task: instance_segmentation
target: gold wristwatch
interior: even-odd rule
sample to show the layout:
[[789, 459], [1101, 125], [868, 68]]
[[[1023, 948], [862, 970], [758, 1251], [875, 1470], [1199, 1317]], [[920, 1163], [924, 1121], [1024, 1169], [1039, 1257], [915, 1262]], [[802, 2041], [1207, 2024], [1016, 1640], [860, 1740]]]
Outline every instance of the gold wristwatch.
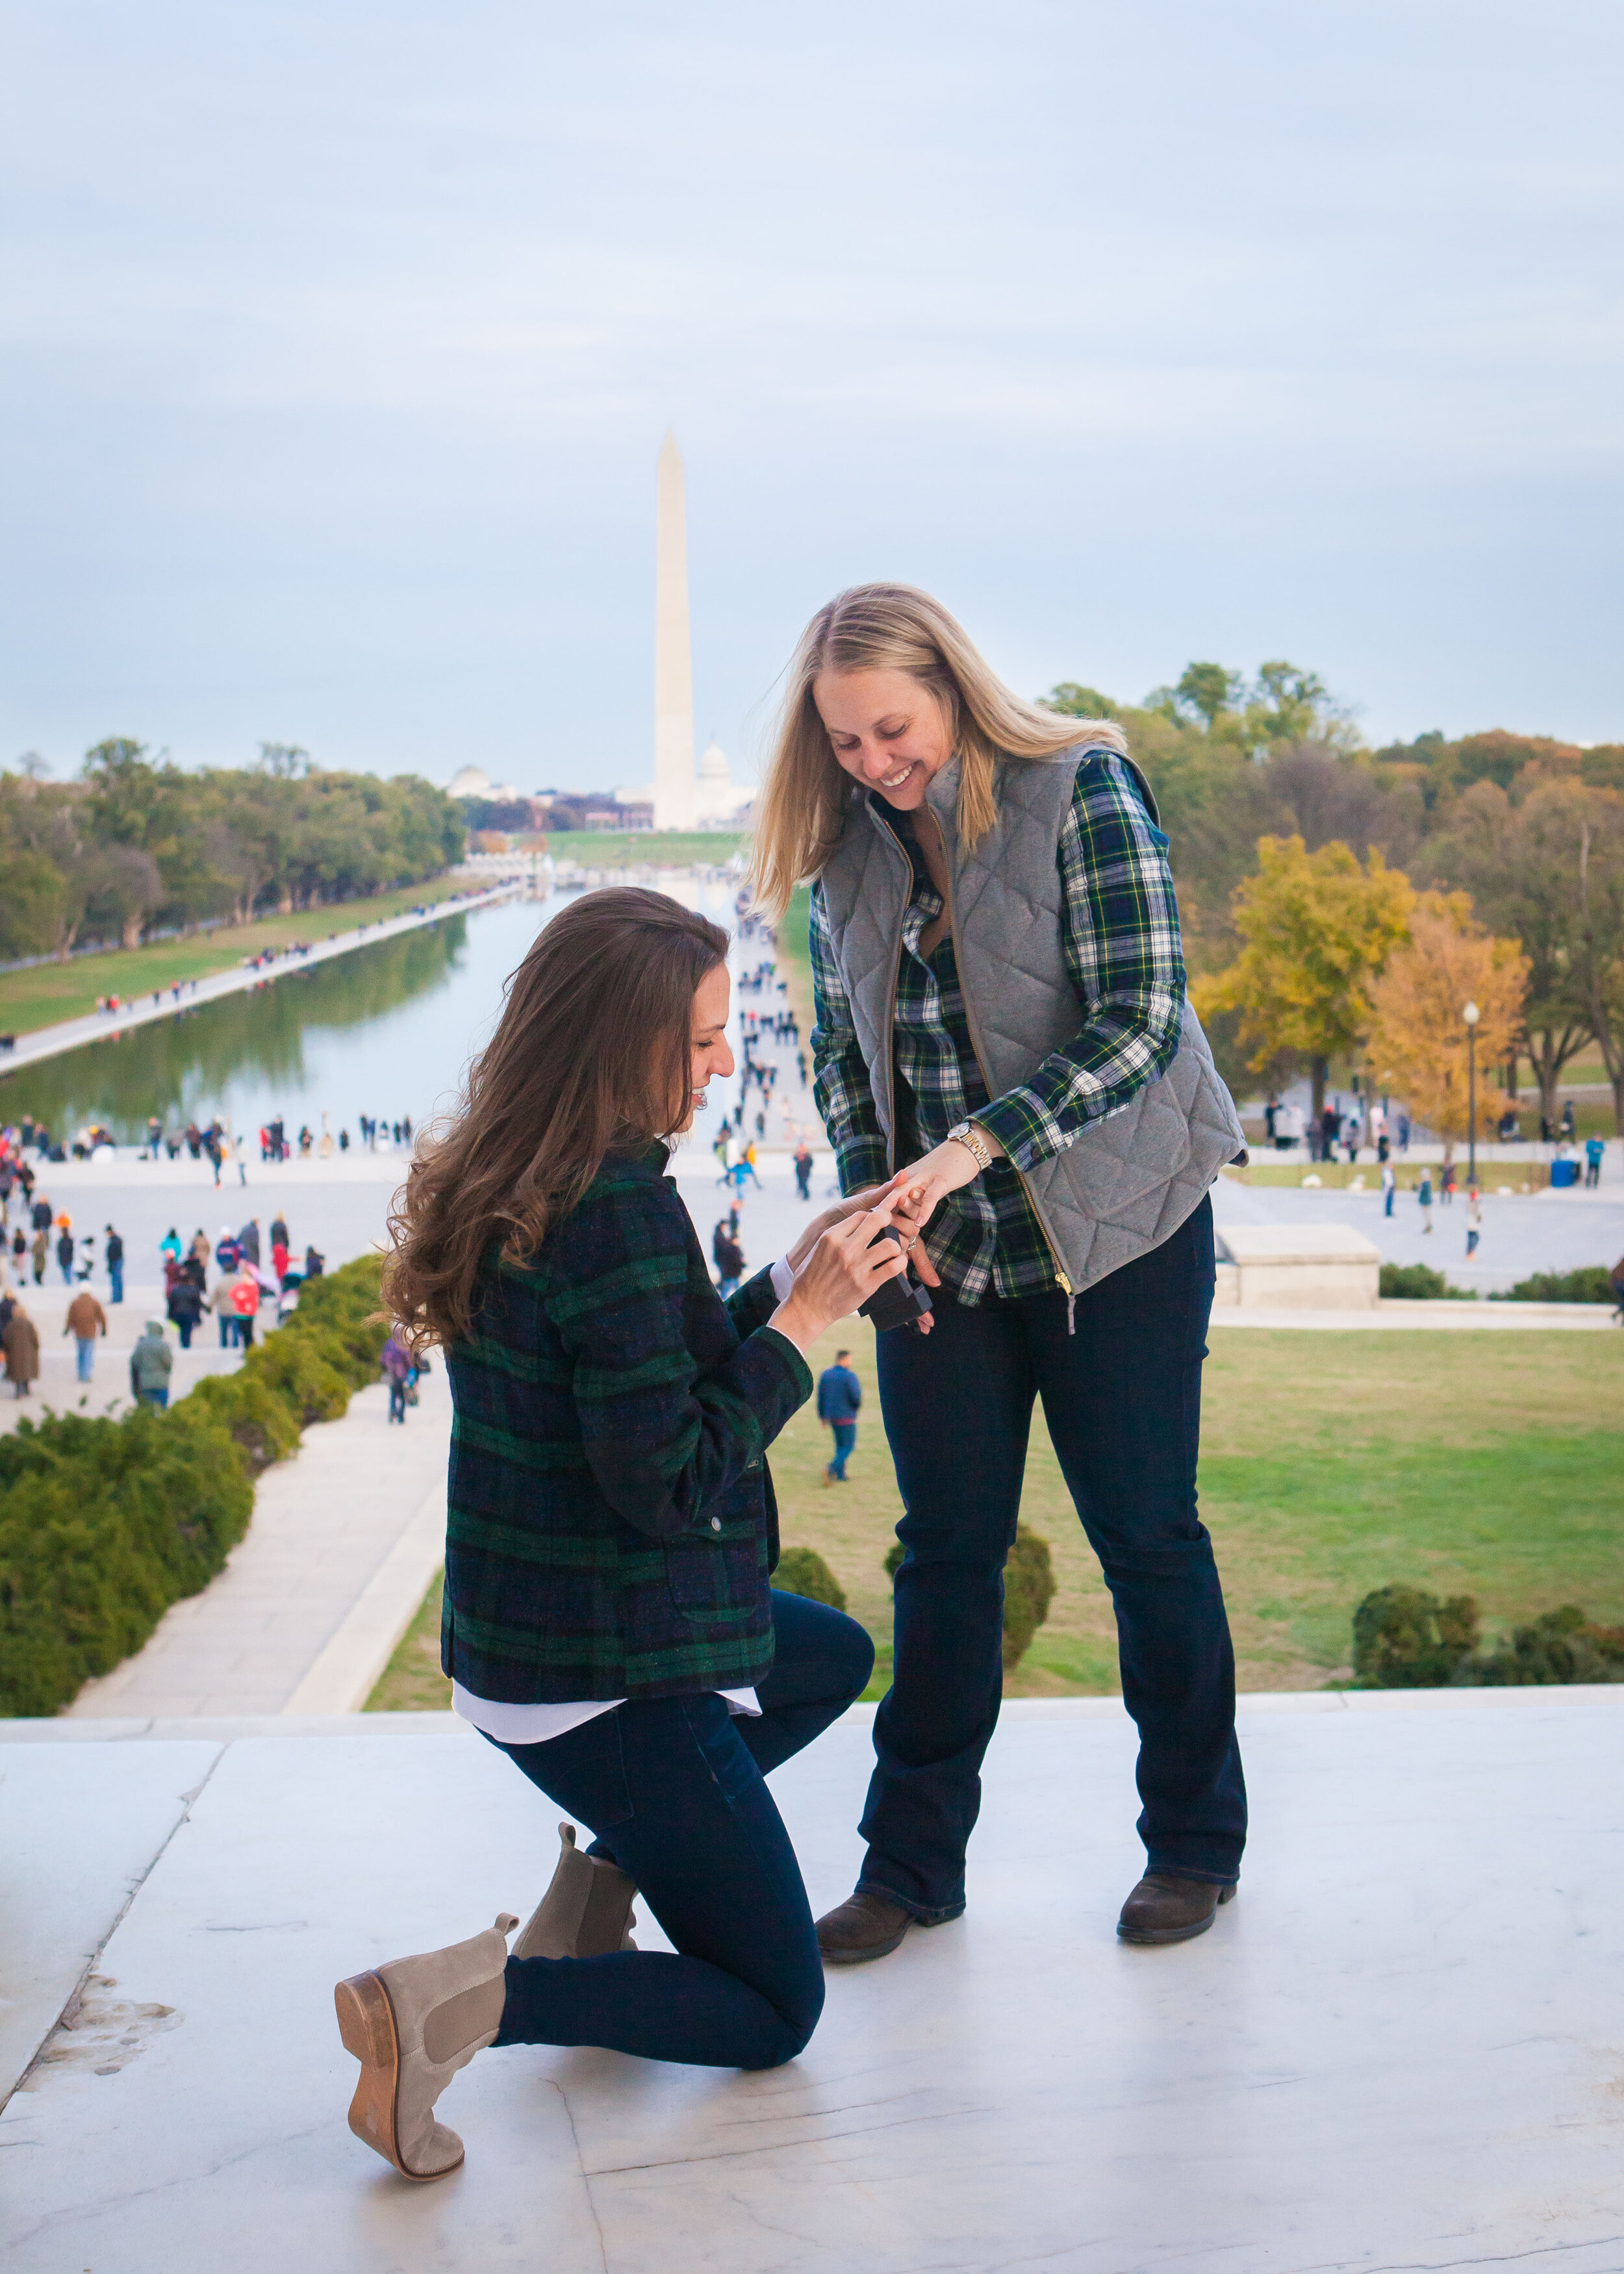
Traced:
[[971, 1121], [965, 1119], [954, 1126], [947, 1133], [947, 1141], [959, 1141], [970, 1150], [981, 1170], [989, 1170], [993, 1164], [993, 1156], [981, 1134]]

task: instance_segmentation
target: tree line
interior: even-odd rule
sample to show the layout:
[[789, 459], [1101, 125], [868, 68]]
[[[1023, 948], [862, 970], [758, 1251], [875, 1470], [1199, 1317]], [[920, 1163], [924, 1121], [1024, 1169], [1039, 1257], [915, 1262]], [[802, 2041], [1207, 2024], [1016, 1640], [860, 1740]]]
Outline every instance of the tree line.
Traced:
[[251, 768], [185, 771], [132, 739], [112, 738], [88, 751], [77, 780], [56, 783], [32, 756], [0, 775], [0, 960], [52, 955], [66, 960], [77, 945], [115, 941], [132, 948], [154, 931], [188, 933], [208, 922], [245, 923], [259, 913], [288, 913], [426, 879], [462, 856], [465, 827], [460, 809], [444, 792], [417, 776], [379, 777], [317, 769], [298, 746], [266, 743]]
[[1275, 660], [1254, 677], [1199, 661], [1137, 706], [1119, 704], [1090, 686], [1064, 681], [1041, 700], [1063, 714], [1116, 719], [1154, 791], [1170, 842], [1195, 999], [1231, 1083], [1249, 1075], [1275, 1085], [1305, 1065], [1319, 1107], [1331, 1060], [1350, 1061], [1410, 1098], [1412, 1111], [1447, 1135], [1465, 1133], [1466, 1001], [1477, 1004], [1479, 1076], [1501, 1072], [1509, 1094], [1526, 1055], [1552, 1122], [1562, 1070], [1584, 1049], [1600, 1053], [1624, 1134], [1624, 742], [1583, 749], [1552, 737], [1492, 730], [1452, 740], [1437, 732], [1372, 749], [1313, 673]]

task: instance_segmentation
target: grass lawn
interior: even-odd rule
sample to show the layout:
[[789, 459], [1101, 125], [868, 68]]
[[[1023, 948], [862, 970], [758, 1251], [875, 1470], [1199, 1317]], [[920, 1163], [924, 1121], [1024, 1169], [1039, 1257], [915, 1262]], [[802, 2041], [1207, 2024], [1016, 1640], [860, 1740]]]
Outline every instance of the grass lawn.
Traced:
[[573, 862], [584, 868], [721, 867], [747, 842], [747, 832], [722, 830], [688, 832], [582, 831], [553, 832], [548, 835], [547, 850], [556, 862]]
[[331, 933], [350, 930], [479, 887], [444, 877], [372, 896], [175, 939], [0, 974], [0, 1031], [22, 1033], [91, 1013], [99, 998], [113, 996], [136, 998], [235, 968], [264, 947], [325, 941]]
[[[1392, 1580], [1474, 1595], [1491, 1629], [1573, 1600], [1608, 1624], [1624, 1621], [1624, 1334], [1320, 1332], [1214, 1329], [1206, 1377], [1200, 1502], [1216, 1547], [1245, 1690], [1311, 1690], [1349, 1676], [1351, 1611], [1366, 1591]], [[812, 1545], [826, 1558], [881, 1650], [879, 1689], [890, 1658], [891, 1587], [881, 1565], [901, 1509], [877, 1417], [870, 1334], [851, 1336], [867, 1397], [852, 1480], [843, 1490], [821, 1484], [829, 1439], [806, 1407], [787, 1427], [771, 1456], [786, 1545]], [[1023, 1515], [1051, 1544], [1058, 1586], [1049, 1620], [1007, 1687], [1010, 1695], [1100, 1694], [1117, 1690], [1112, 1609], [1039, 1419], [1034, 1424]], [[371, 1703], [373, 1709], [447, 1703], [449, 1687], [438, 1675], [438, 1585]], [[833, 1335], [814, 1354], [815, 1371], [832, 1359]]]

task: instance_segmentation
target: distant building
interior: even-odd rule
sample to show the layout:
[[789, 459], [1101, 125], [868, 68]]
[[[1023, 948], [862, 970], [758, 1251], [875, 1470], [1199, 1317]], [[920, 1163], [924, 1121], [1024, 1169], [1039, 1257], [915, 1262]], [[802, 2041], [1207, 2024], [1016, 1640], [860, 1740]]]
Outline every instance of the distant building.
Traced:
[[454, 777], [447, 794], [455, 799], [501, 804], [524, 802], [523, 794], [512, 785], [492, 781], [485, 769], [472, 764], [462, 767]]
[[[736, 828], [748, 820], [753, 801], [753, 793], [733, 783], [728, 761], [718, 743], [713, 738], [699, 759], [693, 795], [693, 825], [699, 830]], [[652, 815], [657, 802], [653, 784], [617, 790], [613, 795], [623, 811], [630, 812], [647, 806]], [[629, 820], [621, 825], [629, 827], [646, 825]]]

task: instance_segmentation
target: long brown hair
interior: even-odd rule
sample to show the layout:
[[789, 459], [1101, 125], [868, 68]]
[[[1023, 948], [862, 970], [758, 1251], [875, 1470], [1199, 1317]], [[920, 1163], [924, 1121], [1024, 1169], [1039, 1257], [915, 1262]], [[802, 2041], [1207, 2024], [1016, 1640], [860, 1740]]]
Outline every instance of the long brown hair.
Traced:
[[533, 1255], [550, 1225], [577, 1205], [609, 1150], [636, 1152], [675, 1131], [688, 1113], [693, 997], [703, 980], [726, 959], [728, 935], [701, 915], [650, 889], [619, 887], [591, 891], [546, 923], [508, 983], [507, 1002], [492, 1043], [470, 1065], [458, 1111], [424, 1142], [388, 1221], [394, 1246], [384, 1268], [384, 1306], [413, 1350], [460, 1339], [470, 1327], [478, 1275], [493, 1238], [510, 1259]]
[[907, 584], [871, 584], [846, 590], [818, 611], [803, 633], [792, 661], [774, 750], [768, 764], [754, 835], [751, 874], [758, 905], [777, 922], [798, 885], [819, 872], [841, 839], [853, 785], [836, 760], [813, 695], [818, 674], [879, 667], [902, 670], [928, 688], [943, 709], [961, 764], [956, 820], [959, 839], [970, 849], [995, 824], [996, 768], [1005, 761], [1044, 761], [1087, 742], [1126, 754], [1126, 740], [1114, 723], [1062, 717], [1021, 699], [998, 678], [951, 613], [930, 595]]

